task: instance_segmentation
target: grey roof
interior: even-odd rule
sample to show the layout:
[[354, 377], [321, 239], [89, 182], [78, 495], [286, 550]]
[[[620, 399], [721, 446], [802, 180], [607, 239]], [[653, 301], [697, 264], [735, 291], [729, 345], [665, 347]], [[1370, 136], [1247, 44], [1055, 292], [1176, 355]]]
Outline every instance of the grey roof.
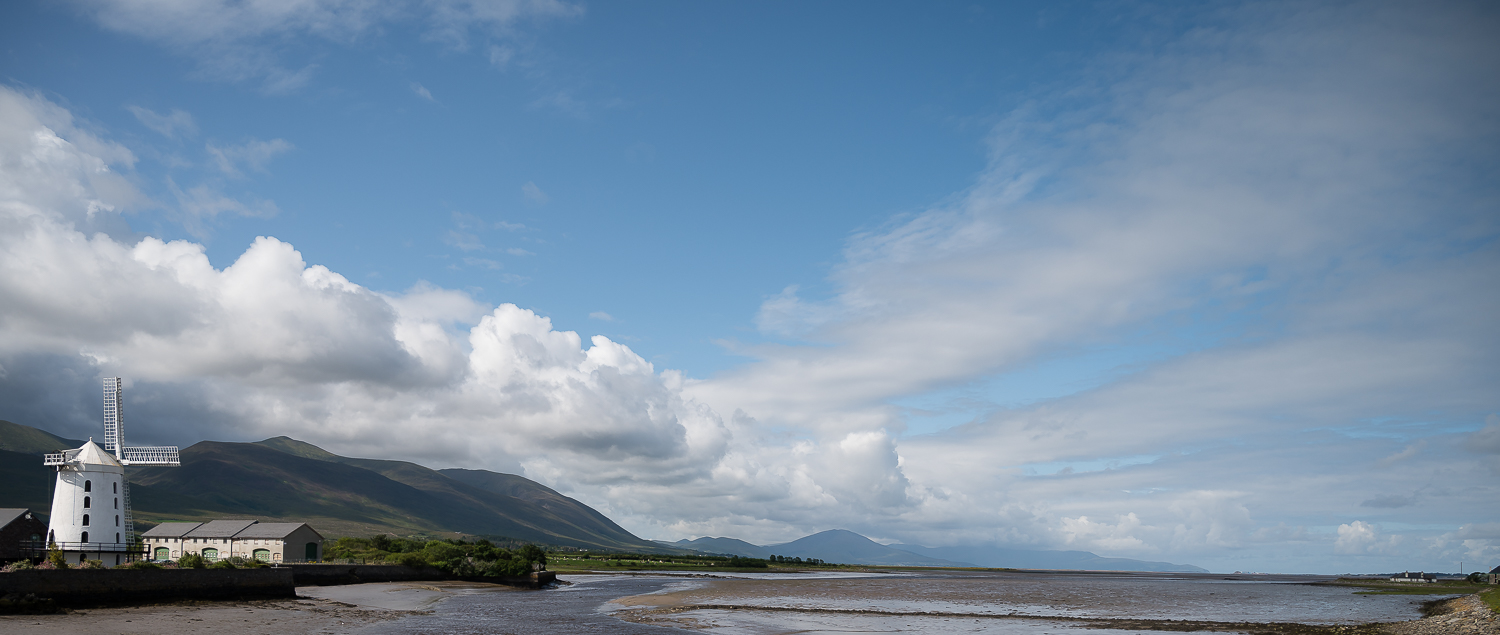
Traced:
[[188, 532], [184, 537], [193, 538], [230, 538], [257, 522], [253, 520], [214, 520], [203, 524], [199, 527]]
[[24, 508], [0, 508], [0, 528], [7, 526], [30, 510]]
[[180, 538], [185, 536], [189, 532], [201, 526], [204, 523], [192, 522], [164, 522], [143, 533], [142, 538]]
[[[233, 538], [240, 539], [279, 539], [284, 538], [302, 527], [306, 526], [306, 523], [257, 523], [236, 534]], [[314, 534], [318, 533], [313, 529]]]

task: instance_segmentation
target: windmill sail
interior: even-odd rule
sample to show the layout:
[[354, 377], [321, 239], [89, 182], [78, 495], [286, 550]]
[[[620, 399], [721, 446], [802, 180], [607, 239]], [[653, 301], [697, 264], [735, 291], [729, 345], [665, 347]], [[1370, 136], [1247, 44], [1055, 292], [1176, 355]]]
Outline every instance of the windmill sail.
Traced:
[[118, 460], [125, 465], [180, 466], [179, 448], [173, 446], [125, 447], [123, 436], [123, 383], [121, 377], [107, 377], [103, 381], [105, 442], [104, 449], [113, 452]]

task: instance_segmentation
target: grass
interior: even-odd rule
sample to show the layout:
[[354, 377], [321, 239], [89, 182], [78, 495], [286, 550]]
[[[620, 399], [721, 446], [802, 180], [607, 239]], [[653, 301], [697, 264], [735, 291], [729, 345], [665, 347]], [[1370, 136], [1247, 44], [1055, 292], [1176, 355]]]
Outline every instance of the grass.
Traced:
[[[1492, 590], [1496, 587], [1484, 584], [1473, 584], [1465, 581], [1447, 580], [1431, 583], [1394, 583], [1382, 580], [1341, 578], [1335, 581], [1327, 582], [1321, 584], [1362, 588], [1370, 590], [1355, 592], [1359, 595], [1465, 595]], [[1496, 601], [1500, 601], [1500, 597], [1496, 597]], [[1490, 597], [1496, 596], [1491, 592]]]
[[1481, 592], [1479, 596], [1482, 601], [1495, 613], [1500, 613], [1500, 587], [1490, 586], [1491, 587]]

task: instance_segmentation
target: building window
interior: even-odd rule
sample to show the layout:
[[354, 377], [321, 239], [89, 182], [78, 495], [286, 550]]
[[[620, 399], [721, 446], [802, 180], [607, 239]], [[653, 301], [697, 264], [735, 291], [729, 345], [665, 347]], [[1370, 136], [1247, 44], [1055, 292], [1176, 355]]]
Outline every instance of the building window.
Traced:
[[87, 492], [91, 492], [91, 483], [90, 479], [85, 481], [84, 491]]
[[[90, 526], [90, 515], [85, 513], [82, 517], [82, 526]], [[88, 542], [85, 539], [84, 542]]]
[[91, 507], [91, 497], [85, 495], [83, 502], [83, 508], [87, 509]]
[[[85, 543], [89, 542], [89, 535], [87, 531], [81, 533], [81, 542]], [[87, 517], [85, 515], [85, 520]]]

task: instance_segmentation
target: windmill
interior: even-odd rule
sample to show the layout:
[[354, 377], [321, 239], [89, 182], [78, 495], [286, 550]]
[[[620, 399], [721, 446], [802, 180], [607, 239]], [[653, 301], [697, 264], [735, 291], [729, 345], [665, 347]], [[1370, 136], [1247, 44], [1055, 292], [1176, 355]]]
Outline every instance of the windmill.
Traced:
[[[47, 540], [79, 562], [89, 559], [105, 561], [106, 567], [128, 561], [135, 539], [128, 484], [124, 476], [124, 467], [132, 465], [157, 466], [180, 466], [179, 450], [176, 446], [125, 447], [123, 436], [123, 383], [118, 376], [103, 379], [104, 424], [105, 440], [102, 448], [90, 438], [81, 448], [44, 455], [44, 465], [57, 467], [57, 474]], [[113, 564], [105, 558], [113, 555]]]

